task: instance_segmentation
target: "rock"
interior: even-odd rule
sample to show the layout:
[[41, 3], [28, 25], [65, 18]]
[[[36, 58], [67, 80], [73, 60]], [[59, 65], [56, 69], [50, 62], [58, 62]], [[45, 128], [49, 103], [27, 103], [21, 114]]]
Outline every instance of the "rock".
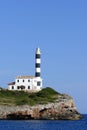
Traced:
[[55, 102], [42, 105], [38, 104], [34, 106], [25, 105], [21, 106], [8, 106], [4, 105], [6, 106], [1, 105], [0, 108], [0, 119], [45, 119], [60, 120], [78, 120], [82, 118], [81, 114], [78, 112], [74, 102], [72, 98], [72, 97], [69, 96], [65, 94], [61, 95], [63, 96], [58, 97], [58, 98]]

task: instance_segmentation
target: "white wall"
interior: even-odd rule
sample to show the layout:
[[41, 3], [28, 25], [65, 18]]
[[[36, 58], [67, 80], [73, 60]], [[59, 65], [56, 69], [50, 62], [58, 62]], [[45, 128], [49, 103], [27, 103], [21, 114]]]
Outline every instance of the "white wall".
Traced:
[[[34, 91], [38, 91], [42, 89], [42, 78], [38, 77], [33, 78], [29, 79], [30, 78], [26, 79], [22, 79], [23, 78], [20, 79], [16, 79], [15, 81], [15, 85], [9, 85], [8, 88], [10, 90], [20, 90], [22, 89], [17, 89], [17, 86], [23, 86], [21, 85], [25, 86], [25, 89], [23, 90], [29, 90], [27, 91], [31, 90]], [[37, 86], [37, 82], [41, 82], [40, 86]], [[14, 89], [12, 89], [12, 86], [14, 86]], [[30, 89], [28, 89], [28, 86], [30, 86]], [[30, 82], [27, 81], [30, 80]], [[22, 81], [24, 80], [24, 82]], [[18, 81], [19, 80], [19, 83]]]

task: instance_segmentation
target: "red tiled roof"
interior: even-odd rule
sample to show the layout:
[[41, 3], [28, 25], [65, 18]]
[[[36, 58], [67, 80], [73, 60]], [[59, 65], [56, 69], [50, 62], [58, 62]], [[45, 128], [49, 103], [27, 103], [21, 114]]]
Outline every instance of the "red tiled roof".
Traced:
[[17, 76], [16, 79], [29, 79], [27, 78], [31, 79], [29, 78], [35, 78], [35, 76]]
[[10, 82], [12, 83], [8, 83], [8, 85], [15, 85], [15, 82]]

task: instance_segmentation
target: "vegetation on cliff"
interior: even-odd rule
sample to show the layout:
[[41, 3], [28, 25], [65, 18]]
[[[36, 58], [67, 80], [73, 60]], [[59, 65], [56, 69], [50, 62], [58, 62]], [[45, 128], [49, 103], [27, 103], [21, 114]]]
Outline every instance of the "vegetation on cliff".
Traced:
[[78, 112], [75, 105], [73, 100], [70, 96], [65, 94], [61, 94], [57, 92], [51, 88], [47, 87], [36, 93], [30, 93], [22, 91], [12, 91], [1, 89], [0, 92], [0, 119], [29, 119], [47, 119], [66, 120], [64, 119], [71, 120], [77, 120], [82, 118], [81, 114], [79, 113]]
[[54, 102], [57, 98], [58, 100], [58, 96], [62, 95], [51, 88], [47, 87], [48, 88], [45, 88], [40, 91], [36, 93], [30, 93], [22, 91], [16, 91], [2, 90], [4, 89], [0, 90], [0, 105], [27, 105], [25, 104], [29, 105], [34, 106], [32, 105], [41, 104], [47, 104], [49, 102]]

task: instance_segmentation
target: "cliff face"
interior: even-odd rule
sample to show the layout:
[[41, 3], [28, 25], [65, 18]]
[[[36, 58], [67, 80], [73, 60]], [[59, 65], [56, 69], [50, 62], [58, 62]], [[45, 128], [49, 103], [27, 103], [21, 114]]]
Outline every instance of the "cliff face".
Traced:
[[58, 99], [57, 99], [52, 103], [50, 103], [42, 105], [38, 104], [38, 105], [31, 106], [27, 105], [17, 106], [0, 105], [0, 119], [58, 119], [56, 120], [60, 119], [64, 120], [62, 119], [73, 120], [77, 120], [81, 118], [81, 116], [78, 112], [73, 100], [72, 97], [71, 97], [67, 95], [63, 94], [64, 95], [59, 97], [58, 95]]

